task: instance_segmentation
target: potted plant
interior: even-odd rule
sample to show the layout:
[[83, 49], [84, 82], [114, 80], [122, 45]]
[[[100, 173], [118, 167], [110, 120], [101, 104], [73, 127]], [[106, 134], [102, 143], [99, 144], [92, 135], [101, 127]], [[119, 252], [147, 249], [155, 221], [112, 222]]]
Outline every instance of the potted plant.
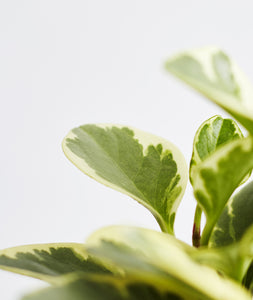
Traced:
[[[213, 116], [201, 125], [195, 135], [189, 171], [183, 156], [176, 146], [164, 139], [131, 127], [110, 124], [84, 125], [74, 129], [66, 136], [63, 142], [64, 153], [79, 169], [92, 178], [129, 196], [150, 210], [161, 228], [161, 232], [142, 228], [123, 226], [112, 226], [101, 229], [90, 236], [85, 244], [63, 243], [22, 246], [0, 251], [0, 268], [44, 280], [52, 285], [48, 288], [24, 297], [23, 300], [122, 299], [139, 299], [156, 300], [179, 299], [248, 300], [252, 298], [253, 284], [253, 182], [245, 183], [249, 178], [253, 165], [253, 94], [252, 87], [233, 61], [229, 57], [216, 47], [185, 52], [177, 55], [166, 62], [166, 69], [173, 74], [219, 105], [228, 112], [245, 127], [249, 134], [244, 137], [237, 123], [231, 119], [225, 119], [220, 116]], [[178, 206], [183, 196], [189, 177], [196, 200], [196, 209], [193, 225], [192, 247], [177, 239], [174, 234], [174, 222]], [[205, 214], [206, 222], [201, 234], [201, 215]], [[246, 185], [235, 191], [242, 184]]]

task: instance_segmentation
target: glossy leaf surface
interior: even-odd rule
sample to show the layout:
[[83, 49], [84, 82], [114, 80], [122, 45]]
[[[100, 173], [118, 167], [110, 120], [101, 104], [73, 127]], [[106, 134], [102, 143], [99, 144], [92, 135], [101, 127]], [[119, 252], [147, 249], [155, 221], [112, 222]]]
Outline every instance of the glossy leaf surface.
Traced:
[[86, 125], [73, 129], [67, 136], [63, 142], [63, 149], [67, 157], [82, 171], [91, 177], [104, 184], [130, 196], [150, 210], [157, 220], [162, 230], [173, 234], [173, 227], [176, 211], [185, 189], [187, 182], [187, 168], [185, 160], [180, 151], [171, 143], [163, 139], [136, 129], [126, 127], [110, 125]]

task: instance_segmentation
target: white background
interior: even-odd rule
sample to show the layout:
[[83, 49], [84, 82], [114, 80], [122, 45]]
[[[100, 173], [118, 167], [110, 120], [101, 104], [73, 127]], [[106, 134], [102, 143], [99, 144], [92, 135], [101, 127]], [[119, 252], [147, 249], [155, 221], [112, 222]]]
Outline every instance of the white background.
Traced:
[[[201, 122], [217, 113], [227, 116], [223, 111], [177, 81], [164, 71], [163, 65], [166, 58], [181, 50], [215, 44], [229, 53], [239, 64], [249, 77], [253, 79], [252, 1], [199, 1], [101, 0], [49, 0], [38, 1], [0, 0], [0, 7], [0, 205], [0, 249], [23, 244], [54, 242], [83, 242], [91, 232], [103, 226], [113, 224], [127, 224], [159, 229], [151, 214], [132, 200], [91, 180], [74, 167], [63, 155], [60, 142], [70, 129], [85, 123], [116, 123], [134, 126], [169, 139], [179, 147], [189, 163], [194, 133]], [[45, 285], [36, 280], [0, 271], [0, 298], [7, 300], [18, 300], [23, 294]], [[176, 219], [176, 232], [178, 237], [190, 244], [193, 214], [195, 205], [190, 184]]]

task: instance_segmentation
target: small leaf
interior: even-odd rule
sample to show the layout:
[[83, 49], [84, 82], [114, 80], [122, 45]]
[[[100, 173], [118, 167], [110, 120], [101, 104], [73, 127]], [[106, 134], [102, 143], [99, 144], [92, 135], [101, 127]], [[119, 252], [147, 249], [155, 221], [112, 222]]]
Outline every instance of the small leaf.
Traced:
[[[190, 165], [190, 180], [192, 185], [194, 186], [193, 180], [194, 168], [200, 164], [222, 146], [229, 142], [243, 137], [242, 133], [236, 122], [230, 119], [224, 119], [219, 116], [215, 116], [202, 123], [195, 135], [193, 146], [193, 151], [191, 160]], [[194, 246], [199, 247], [201, 238], [200, 234], [202, 210], [198, 203], [197, 205], [194, 220], [193, 234], [192, 239]], [[244, 183], [249, 177], [251, 173], [251, 170], [243, 179], [240, 184]]]
[[[190, 166], [190, 179], [192, 182], [192, 172], [194, 167], [202, 162], [218, 149], [222, 145], [236, 139], [244, 137], [241, 131], [236, 122], [230, 119], [224, 119], [220, 116], [214, 116], [201, 124], [195, 135], [193, 145], [193, 151]], [[250, 174], [246, 177], [248, 178]]]
[[135, 276], [153, 282], [157, 281], [164, 284], [169, 292], [176, 293], [184, 299], [230, 299], [250, 299], [250, 296], [242, 289], [240, 285], [232, 281], [219, 276], [215, 269], [197, 263], [195, 255], [198, 255], [198, 250], [187, 245], [177, 240], [172, 236], [146, 229], [126, 227], [120, 227], [105, 228], [97, 232], [90, 237], [87, 242], [87, 249], [90, 254], [106, 263], [112, 267], [120, 267], [125, 271], [126, 277], [130, 277]]
[[[104, 276], [88, 277], [83, 277], [75, 279], [75, 277], [64, 284], [57, 286], [45, 289], [39, 292], [30, 295], [23, 298], [23, 300], [85, 300], [83, 299], [92, 300], [138, 300], [142, 299], [149, 300], [183, 300], [182, 298], [170, 293], [166, 291], [163, 286], [161, 288], [157, 282], [155, 284], [143, 282], [140, 278], [130, 279], [126, 279], [108, 278]], [[247, 297], [242, 299], [248, 299]]]
[[253, 138], [251, 137], [250, 137], [232, 141], [220, 148], [207, 158], [200, 164], [195, 167], [192, 173], [192, 179], [195, 196], [199, 204], [205, 213], [206, 217], [206, 223], [201, 240], [202, 245], [206, 245], [208, 242], [213, 229], [221, 214], [226, 204], [233, 192], [253, 166]]
[[66, 137], [63, 142], [63, 149], [67, 157], [82, 171], [91, 177], [104, 184], [128, 195], [136, 200], [150, 210], [155, 217], [163, 231], [173, 234], [173, 225], [177, 208], [185, 190], [187, 182], [187, 168], [185, 160], [180, 151], [171, 143], [163, 139], [136, 129], [127, 127], [108, 125], [85, 125], [78, 128], [73, 129]]
[[252, 101], [253, 95], [253, 89], [244, 75], [236, 65], [224, 52], [214, 47], [210, 47], [208, 48], [199, 49], [179, 54], [167, 61], [166, 65], [166, 69], [173, 74], [219, 105], [227, 111], [252, 133], [253, 133], [253, 105]]
[[112, 273], [102, 265], [94, 261], [86, 252], [83, 244], [67, 243], [69, 244], [60, 243], [58, 244], [32, 245], [16, 247], [3, 250], [0, 251], [0, 269], [2, 269], [44, 280], [50, 282], [54, 282], [54, 278], [63, 274], [74, 272], [97, 273], [105, 273], [109, 274]]
[[234, 196], [230, 199], [219, 218], [215, 226], [210, 239], [209, 246], [214, 247], [228, 245], [235, 242], [240, 240], [249, 227], [253, 224], [253, 182], [251, 182], [248, 184]]

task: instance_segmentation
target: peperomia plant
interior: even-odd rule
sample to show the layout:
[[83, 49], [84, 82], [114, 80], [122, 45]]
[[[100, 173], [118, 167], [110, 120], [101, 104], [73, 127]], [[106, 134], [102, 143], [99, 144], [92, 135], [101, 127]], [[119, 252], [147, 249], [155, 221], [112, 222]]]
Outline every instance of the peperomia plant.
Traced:
[[[0, 268], [44, 280], [51, 284], [49, 288], [27, 296], [22, 300], [46, 300], [117, 299], [178, 300], [182, 299], [247, 300], [252, 299], [253, 289], [253, 182], [244, 183], [249, 179], [253, 165], [253, 90], [237, 66], [221, 50], [214, 48], [208, 48], [179, 54], [166, 62], [166, 69], [222, 107], [243, 125], [249, 133], [248, 137], [244, 137], [237, 123], [231, 119], [224, 119], [220, 116], [213, 116], [202, 124], [195, 135], [189, 172], [184, 158], [179, 150], [171, 143], [161, 138], [134, 128], [108, 124], [86, 125], [73, 129], [65, 138], [63, 142], [64, 153], [79, 169], [92, 178], [133, 198], [149, 210], [158, 222], [162, 232], [140, 228], [123, 226], [113, 226], [101, 229], [90, 236], [85, 244], [56, 244], [21, 246], [0, 251]], [[178, 207], [186, 187], [189, 176], [196, 200], [196, 209], [193, 226], [192, 247], [177, 239], [174, 235], [173, 225]], [[206, 221], [202, 234], [200, 225], [202, 213], [205, 213]], [[239, 191], [234, 192], [241, 184], [246, 184]]]

